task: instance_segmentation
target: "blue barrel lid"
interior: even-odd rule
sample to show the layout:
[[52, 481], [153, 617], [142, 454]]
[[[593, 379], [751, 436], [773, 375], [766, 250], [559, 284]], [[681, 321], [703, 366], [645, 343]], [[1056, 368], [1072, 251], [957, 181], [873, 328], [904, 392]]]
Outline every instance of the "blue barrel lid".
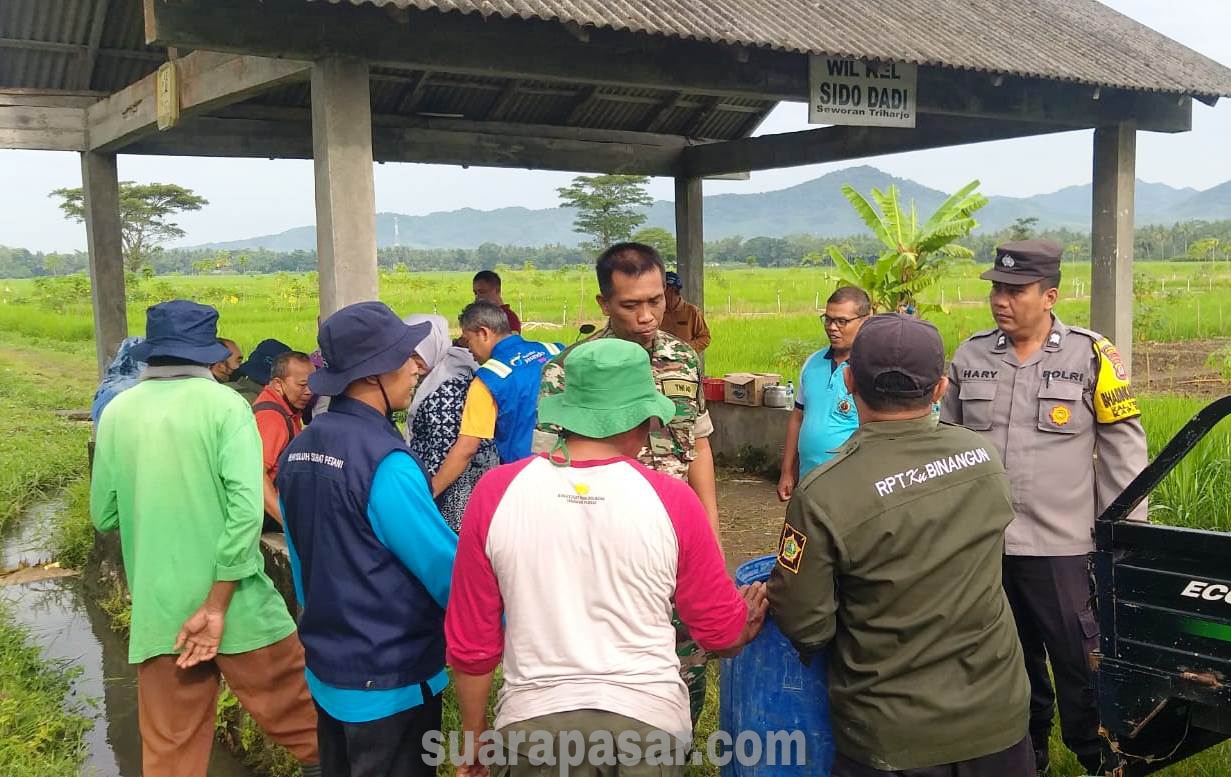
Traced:
[[777, 555], [771, 554], [744, 562], [737, 568], [735, 576], [736, 584], [741, 586], [768, 580], [777, 560]]

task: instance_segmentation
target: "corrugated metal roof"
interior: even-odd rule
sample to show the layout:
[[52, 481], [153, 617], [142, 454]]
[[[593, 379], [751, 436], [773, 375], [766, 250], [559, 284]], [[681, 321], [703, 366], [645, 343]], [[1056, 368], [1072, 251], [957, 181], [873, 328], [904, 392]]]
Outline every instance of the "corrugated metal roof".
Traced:
[[[38, 89], [116, 91], [154, 71], [166, 55], [163, 49], [145, 46], [142, 0], [109, 0], [101, 30], [92, 29], [100, 0], [0, 0], [0, 86]], [[414, 71], [375, 66], [371, 86], [373, 111], [385, 115], [444, 115], [479, 121], [497, 119], [504, 122], [531, 124], [566, 124], [597, 129], [642, 130], [655, 107], [671, 98], [671, 93], [648, 89], [591, 86], [561, 82], [520, 80], [502, 101], [507, 79], [438, 72], [431, 73], [414, 99], [408, 99], [420, 74]], [[719, 140], [741, 137], [751, 115], [759, 120], [774, 107], [772, 101], [728, 99], [704, 121], [693, 123], [706, 98], [690, 96], [656, 131], [694, 129], [697, 137]], [[277, 108], [307, 108], [310, 104], [310, 87], [303, 83], [290, 85], [254, 97], [250, 103]], [[94, 68], [87, 73], [83, 66], [86, 49], [95, 36], [100, 46]]]
[[1231, 70], [1094, 0], [768, 0], [326, 0], [335, 3], [365, 4], [549, 21], [794, 52], [880, 59], [1044, 78], [1137, 90], [1171, 92], [1200, 96], [1231, 96]]

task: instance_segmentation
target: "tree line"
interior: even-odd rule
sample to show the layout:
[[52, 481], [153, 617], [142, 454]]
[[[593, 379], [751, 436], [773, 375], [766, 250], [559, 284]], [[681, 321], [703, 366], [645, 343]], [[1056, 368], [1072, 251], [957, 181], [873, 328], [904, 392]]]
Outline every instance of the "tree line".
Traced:
[[[528, 262], [539, 270], [592, 263], [595, 252], [573, 245], [518, 246], [487, 243], [471, 249], [391, 247], [378, 249], [378, 265], [391, 270], [402, 267], [410, 271], [474, 271], [499, 267], [521, 268]], [[884, 247], [871, 233], [838, 238], [802, 234], [783, 237], [728, 237], [705, 242], [706, 263], [737, 264], [760, 267], [789, 267], [813, 264], [828, 265], [827, 248], [835, 246], [846, 256], [869, 259], [879, 256]], [[316, 251], [275, 251], [264, 249], [216, 250], [172, 248], [153, 251], [147, 259], [145, 272], [156, 274], [253, 274], [315, 271]], [[1213, 222], [1191, 221], [1169, 226], [1147, 226], [1136, 229], [1135, 258], [1142, 261], [1160, 260], [1225, 261], [1231, 258], [1231, 219]], [[1065, 247], [1065, 261], [1090, 261], [1090, 235], [1067, 229], [1038, 229], [1030, 228], [1011, 227], [993, 232], [977, 232], [958, 242], [972, 250], [976, 262], [991, 263], [997, 243], [1024, 237], [1041, 237], [1055, 240]], [[0, 278], [27, 278], [88, 272], [88, 255], [84, 252], [40, 252], [0, 246]], [[633, 237], [656, 246], [670, 264], [675, 261], [674, 238], [668, 230], [653, 228], [634, 233]]]

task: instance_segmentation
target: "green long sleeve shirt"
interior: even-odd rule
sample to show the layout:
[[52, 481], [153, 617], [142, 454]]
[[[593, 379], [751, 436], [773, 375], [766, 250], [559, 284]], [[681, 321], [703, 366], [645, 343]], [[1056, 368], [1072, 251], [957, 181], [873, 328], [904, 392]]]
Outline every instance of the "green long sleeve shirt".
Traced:
[[133, 602], [128, 653], [130, 664], [172, 652], [182, 623], [202, 604], [215, 581], [235, 581], [237, 585], [227, 612], [219, 653], [241, 653], [268, 646], [291, 634], [295, 627], [283, 600], [266, 574], [259, 544], [263, 513], [263, 468], [261, 443], [250, 405], [230, 388], [216, 383], [204, 367], [150, 367], [139, 384], [119, 394], [106, 408], [98, 424], [90, 497], [91, 518], [98, 531], [119, 530], [126, 576]]
[[828, 646], [831, 713], [836, 748], [847, 757], [882, 771], [901, 771], [963, 761], [999, 752], [1019, 742], [1027, 733], [1029, 690], [1020, 644], [1001, 578], [1005, 529], [1014, 517], [1006, 475], [994, 447], [975, 432], [924, 419], [863, 424], [832, 459], [803, 480], [789, 505], [776, 566], [768, 583], [773, 620], [804, 655]]

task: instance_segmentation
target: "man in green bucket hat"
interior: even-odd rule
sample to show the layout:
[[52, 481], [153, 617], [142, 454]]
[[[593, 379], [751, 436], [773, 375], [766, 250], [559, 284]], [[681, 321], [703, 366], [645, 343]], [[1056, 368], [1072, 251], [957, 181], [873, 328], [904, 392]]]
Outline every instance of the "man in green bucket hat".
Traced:
[[[632, 735], [640, 742], [669, 741], [676, 757], [667, 767], [621, 764], [620, 774], [682, 775], [684, 753], [692, 738], [688, 696], [675, 649], [671, 602], [703, 648], [732, 656], [758, 633], [767, 610], [764, 584], [735, 589], [701, 501], [685, 482], [650, 469], [635, 459], [653, 427], [675, 417], [676, 404], [657, 390], [645, 348], [623, 340], [603, 339], [579, 346], [566, 363], [567, 385], [563, 393], [541, 399], [539, 417], [563, 430], [551, 454], [532, 457], [492, 470], [476, 485], [463, 520], [445, 628], [448, 662], [453, 667], [464, 735], [480, 736], [490, 727], [485, 713], [494, 668], [503, 661], [504, 680], [493, 728], [511, 777], [541, 772], [541, 750], [531, 732], [555, 732], [557, 753], [566, 736], [578, 732], [590, 743], [599, 731], [621, 740]], [[470, 761], [462, 773], [477, 774], [493, 764]], [[617, 771], [587, 757], [600, 776]]]

